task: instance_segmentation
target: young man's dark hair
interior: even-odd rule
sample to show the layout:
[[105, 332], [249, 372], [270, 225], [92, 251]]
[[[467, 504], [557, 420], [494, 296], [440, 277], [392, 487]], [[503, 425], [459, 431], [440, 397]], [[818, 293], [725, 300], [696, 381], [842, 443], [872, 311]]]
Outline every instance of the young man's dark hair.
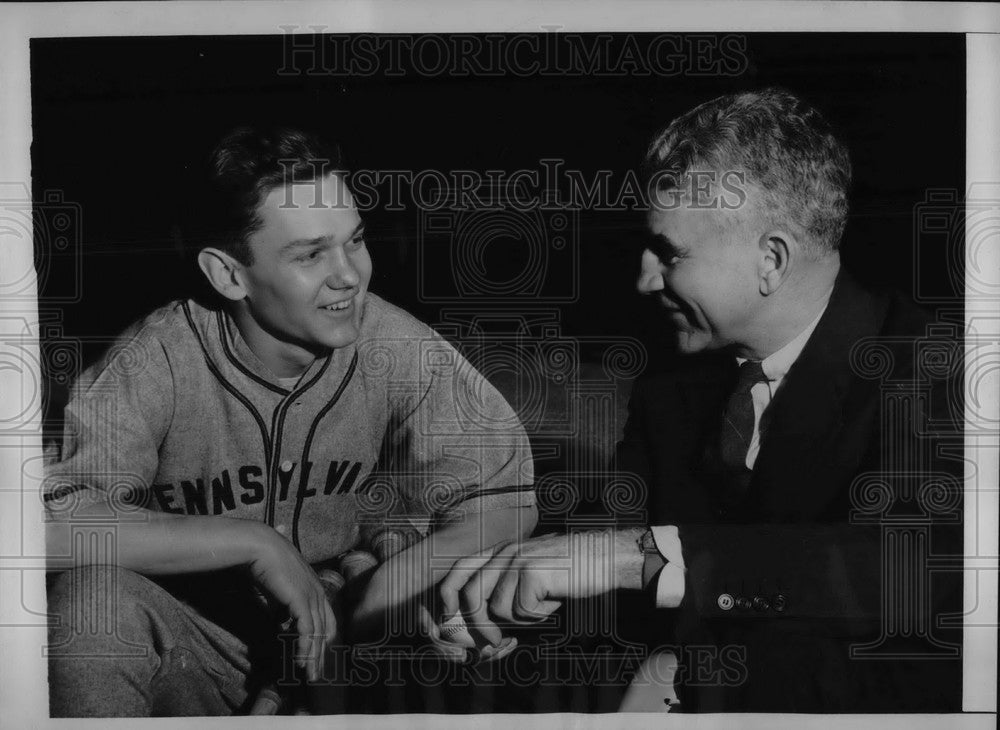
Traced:
[[328, 142], [316, 134], [288, 127], [258, 128], [243, 126], [228, 132], [211, 151], [200, 174], [198, 194], [186, 216], [185, 231], [188, 246], [193, 254], [207, 246], [215, 246], [229, 253], [243, 264], [250, 265], [254, 259], [247, 238], [262, 225], [257, 209], [264, 197], [273, 190], [290, 183], [311, 182], [335, 172], [347, 176], [339, 145]]

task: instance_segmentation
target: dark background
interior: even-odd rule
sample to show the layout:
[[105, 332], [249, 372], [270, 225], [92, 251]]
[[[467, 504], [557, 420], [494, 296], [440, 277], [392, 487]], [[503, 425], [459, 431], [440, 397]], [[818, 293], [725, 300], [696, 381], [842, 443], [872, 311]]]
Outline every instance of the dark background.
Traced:
[[[843, 246], [846, 265], [865, 282], [899, 289], [961, 314], [961, 237], [953, 199], [939, 195], [944, 222], [935, 234], [915, 227], [915, 216], [930, 191], [962, 191], [965, 185], [965, 44], [963, 35], [839, 34], [746, 34], [746, 61], [735, 74], [605, 75], [583, 72], [475, 78], [419, 74], [402, 58], [403, 76], [316, 73], [278, 74], [287, 63], [284, 37], [65, 38], [32, 40], [33, 193], [41, 223], [36, 243], [49, 420], [63, 401], [70, 371], [91, 361], [118, 331], [156, 306], [192, 291], [192, 273], [181, 257], [175, 228], [191, 198], [190, 170], [223, 133], [237, 124], [285, 124], [309, 128], [341, 142], [354, 169], [539, 170], [541, 158], [559, 158], [589, 179], [599, 170], [613, 170], [615, 180], [639, 164], [651, 136], [677, 115], [720, 94], [772, 85], [784, 86], [823, 110], [851, 151], [855, 174], [851, 214]], [[633, 287], [645, 228], [640, 211], [583, 211], [578, 215], [575, 282], [579, 299], [557, 304], [512, 299], [465, 305], [485, 313], [547, 308], [558, 313], [559, 335], [599, 343], [634, 336], [655, 351], [663, 322]], [[365, 213], [375, 270], [370, 289], [434, 325], [450, 306], [420, 301], [417, 281], [422, 245], [419, 211], [411, 205], [399, 213], [376, 209]], [[594, 470], [598, 478], [582, 485], [589, 499], [603, 486], [599, 472], [607, 462], [608, 432], [592, 445], [586, 427], [573, 450], [557, 438], [544, 439], [529, 424], [537, 474]], [[536, 687], [520, 710], [614, 710], [618, 694], [589, 681], [563, 687]], [[501, 280], [520, 269], [525, 246], [514, 237], [491, 244], [484, 260]], [[382, 692], [365, 711], [401, 711], [424, 706], [414, 699], [395, 707]], [[479, 688], [457, 698], [466, 710], [490, 711], [494, 705], [477, 705]], [[75, 342], [74, 356], [59, 360], [59, 346]], [[445, 282], [453, 272], [437, 267], [430, 274]], [[609, 49], [612, 57], [627, 39], [617, 35]], [[633, 36], [641, 47], [655, 35]], [[625, 403], [626, 387], [619, 387], [619, 407]]]
[[[278, 74], [286, 62], [283, 36], [38, 39], [32, 40], [33, 193], [37, 202], [55, 190], [79, 212], [79, 230], [63, 249], [37, 240], [41, 306], [53, 324], [42, 336], [106, 339], [154, 307], [190, 291], [190, 272], [179, 256], [174, 227], [188, 199], [190, 168], [223, 132], [240, 123], [281, 123], [306, 127], [340, 141], [355, 169], [539, 169], [540, 158], [558, 157], [590, 178], [599, 169], [613, 170], [616, 179], [639, 163], [651, 135], [678, 114], [718, 94], [776, 84], [798, 93], [826, 113], [851, 151], [855, 174], [852, 212], [843, 249], [846, 265], [864, 280], [908, 291], [960, 298], [961, 271], [935, 247], [915, 246], [914, 211], [930, 189], [963, 189], [965, 149], [965, 47], [962, 35], [813, 34], [747, 34], [747, 61], [737, 74], [599, 75], [584, 72], [479, 78], [422, 75], [410, 68], [401, 76], [318, 73]], [[644, 216], [636, 211], [581, 211], [579, 219], [579, 300], [558, 305], [562, 334], [573, 337], [633, 336], [651, 341], [661, 323], [634, 289]], [[419, 302], [415, 274], [419, 250], [418, 212], [412, 204], [403, 212], [367, 212], [375, 270], [370, 289], [431, 323], [440, 322], [441, 305]], [[501, 271], [515, 270], [524, 247], [514, 239], [489, 246], [486, 262]], [[94, 358], [100, 344], [83, 344], [84, 361]], [[654, 36], [641, 33], [640, 46]]]

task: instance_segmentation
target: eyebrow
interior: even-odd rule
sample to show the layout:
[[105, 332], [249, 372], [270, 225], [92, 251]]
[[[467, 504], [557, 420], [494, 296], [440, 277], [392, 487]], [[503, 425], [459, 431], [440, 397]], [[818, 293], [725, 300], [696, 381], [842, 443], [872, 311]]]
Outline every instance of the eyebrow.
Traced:
[[[292, 250], [310, 248], [324, 244], [334, 236], [330, 235], [316, 237], [311, 239], [297, 239], [284, 244], [281, 249], [280, 253], [284, 254]], [[350, 235], [348, 240], [352, 240], [362, 234], [365, 229], [365, 224], [362, 220], [355, 228]]]
[[679, 255], [685, 252], [684, 248], [663, 233], [652, 234], [652, 245], [653, 251], [656, 255], [661, 257], [665, 253], [669, 253], [675, 255]]

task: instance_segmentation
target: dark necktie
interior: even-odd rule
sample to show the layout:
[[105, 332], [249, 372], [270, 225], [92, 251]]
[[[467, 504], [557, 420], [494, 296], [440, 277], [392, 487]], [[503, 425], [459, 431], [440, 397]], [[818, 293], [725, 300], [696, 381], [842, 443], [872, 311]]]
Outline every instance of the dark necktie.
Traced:
[[757, 382], [767, 382], [768, 378], [764, 374], [760, 362], [747, 360], [740, 366], [736, 388], [728, 400], [724, 414], [720, 436], [720, 456], [722, 464], [735, 476], [747, 472], [746, 460], [753, 434], [755, 415], [751, 389]]

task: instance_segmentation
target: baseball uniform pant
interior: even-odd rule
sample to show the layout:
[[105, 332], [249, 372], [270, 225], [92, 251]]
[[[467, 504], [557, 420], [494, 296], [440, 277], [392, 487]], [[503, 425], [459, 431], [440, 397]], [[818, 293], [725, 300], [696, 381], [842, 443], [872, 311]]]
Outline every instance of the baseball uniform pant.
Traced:
[[[256, 662], [258, 651], [153, 580], [123, 568], [94, 566], [64, 572], [54, 577], [49, 586], [49, 612], [54, 615], [49, 634], [50, 716], [55, 717], [175, 716], [230, 715], [242, 710], [255, 691], [251, 668]], [[214, 603], [223, 615], [237, 616], [243, 634], [256, 628], [266, 632], [267, 618], [260, 605], [228, 593]], [[184, 576], [190, 585], [199, 586], [199, 577]]]

